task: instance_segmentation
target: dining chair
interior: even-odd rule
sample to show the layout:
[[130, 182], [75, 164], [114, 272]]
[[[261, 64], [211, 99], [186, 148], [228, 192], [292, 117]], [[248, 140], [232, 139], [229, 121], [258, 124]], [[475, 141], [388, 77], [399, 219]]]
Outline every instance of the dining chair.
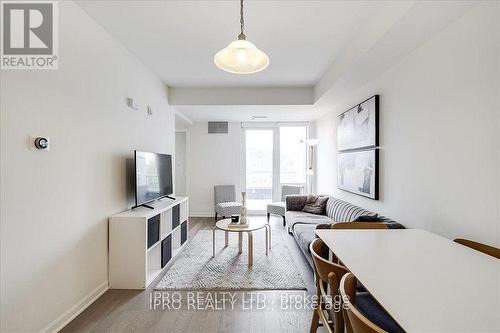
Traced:
[[500, 249], [492, 246], [466, 239], [457, 238], [453, 240], [455, 242], [468, 247], [494, 257], [498, 259], [500, 259]]
[[405, 332], [397, 323], [373, 298], [368, 292], [356, 292], [357, 278], [351, 273], [347, 273], [342, 277], [339, 288], [339, 292], [342, 298], [345, 324], [347, 333], [384, 333], [386, 332], [395, 333]]
[[333, 224], [331, 228], [334, 229], [387, 229], [387, 225], [379, 222], [346, 222], [342, 223], [339, 223]]
[[[310, 328], [310, 333], [315, 333], [319, 326], [323, 326], [329, 333], [344, 333], [344, 321], [341, 309], [341, 299], [338, 291], [340, 278], [349, 271], [346, 268], [325, 259], [328, 254], [328, 248], [322, 240], [318, 238], [313, 241], [310, 245], [310, 250], [313, 259], [318, 302], [317, 306], [314, 310]], [[319, 322], [321, 319], [321, 325]]]

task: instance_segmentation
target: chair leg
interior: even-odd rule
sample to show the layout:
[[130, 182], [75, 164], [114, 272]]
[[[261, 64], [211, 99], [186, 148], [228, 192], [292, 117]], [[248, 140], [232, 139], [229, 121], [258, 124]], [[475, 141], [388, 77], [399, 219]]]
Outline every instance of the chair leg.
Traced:
[[215, 221], [217, 221], [217, 211], [215, 214]]
[[285, 228], [286, 223], [285, 216], [282, 216], [283, 221], [283, 225]]
[[310, 333], [316, 333], [319, 325], [319, 317], [318, 310], [314, 309], [311, 323], [310, 328]]
[[267, 221], [269, 224], [270, 218], [270, 213], [267, 213]]

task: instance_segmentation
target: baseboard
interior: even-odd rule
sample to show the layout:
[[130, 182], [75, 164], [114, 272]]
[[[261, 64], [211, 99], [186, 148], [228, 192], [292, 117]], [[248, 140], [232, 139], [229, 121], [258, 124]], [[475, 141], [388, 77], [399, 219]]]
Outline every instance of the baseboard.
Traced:
[[83, 298], [76, 304], [61, 315], [52, 322], [46, 327], [39, 332], [43, 333], [52, 333], [58, 332], [61, 330], [69, 323], [109, 289], [109, 284], [107, 279]]

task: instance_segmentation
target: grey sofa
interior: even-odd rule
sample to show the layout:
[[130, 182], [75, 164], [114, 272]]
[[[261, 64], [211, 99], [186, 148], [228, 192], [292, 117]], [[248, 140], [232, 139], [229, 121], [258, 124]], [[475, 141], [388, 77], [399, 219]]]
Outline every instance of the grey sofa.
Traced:
[[[330, 196], [327, 202], [325, 212], [321, 215], [310, 214], [302, 211], [307, 201], [307, 195], [292, 195], [286, 197], [286, 211], [285, 216], [287, 229], [293, 236], [304, 254], [310, 265], [313, 266], [312, 259], [309, 250], [309, 245], [316, 237], [314, 230], [321, 224], [332, 224], [353, 221], [361, 216], [376, 215], [375, 213]], [[402, 225], [386, 217], [378, 215], [376, 220], [386, 224], [389, 229], [400, 229], [404, 228]]]

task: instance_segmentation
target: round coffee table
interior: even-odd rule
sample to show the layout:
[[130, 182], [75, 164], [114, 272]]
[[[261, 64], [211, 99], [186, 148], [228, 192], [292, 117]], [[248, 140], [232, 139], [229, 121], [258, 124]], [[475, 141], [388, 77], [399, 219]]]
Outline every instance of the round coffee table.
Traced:
[[229, 218], [217, 221], [213, 229], [213, 257], [215, 257], [216, 249], [216, 231], [217, 229], [221, 230], [225, 232], [225, 247], [229, 246], [229, 232], [238, 232], [239, 255], [242, 253], [242, 243], [243, 233], [247, 233], [248, 237], [248, 266], [253, 266], [253, 236], [252, 232], [261, 229], [266, 229], [266, 255], [268, 255], [268, 251], [271, 247], [271, 229], [269, 224], [264, 220], [261, 221], [256, 219], [248, 218], [248, 226], [242, 227], [230, 227], [231, 219]]

